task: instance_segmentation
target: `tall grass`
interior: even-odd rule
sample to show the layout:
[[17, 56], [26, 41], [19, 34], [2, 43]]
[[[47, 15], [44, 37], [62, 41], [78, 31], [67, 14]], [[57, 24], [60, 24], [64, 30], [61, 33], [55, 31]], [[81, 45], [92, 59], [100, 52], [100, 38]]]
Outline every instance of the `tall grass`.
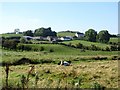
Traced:
[[[94, 88], [93, 85], [96, 87], [98, 86], [102, 86], [108, 88], [117, 88], [118, 86], [118, 70], [117, 61], [97, 61], [95, 62], [82, 62], [75, 64], [74, 64], [71, 66], [62, 66], [50, 64], [41, 64], [35, 65], [35, 67], [37, 74], [33, 75], [29, 75], [28, 85], [27, 87], [29, 88], [33, 88], [36, 86], [39, 88], [59, 88], [66, 88], [64, 87], [70, 88], [74, 87], [83, 88]], [[10, 86], [11, 85], [13, 85], [15, 87], [21, 86], [23, 87], [21, 88], [26, 88], [26, 83], [25, 82], [27, 79], [28, 71], [30, 71], [29, 69], [29, 65], [20, 65], [16, 66], [12, 66], [9, 68], [13, 70], [9, 73], [9, 82], [11, 82]], [[3, 78], [3, 82], [5, 79], [5, 72], [3, 68], [2, 70]], [[23, 83], [20, 83], [21, 82], [17, 79], [20, 79], [20, 77]], [[19, 82], [19, 85], [17, 86], [16, 85], [15, 83], [17, 83]], [[23, 75], [25, 76], [21, 78], [21, 75]], [[97, 84], [94, 83], [97, 82]]]

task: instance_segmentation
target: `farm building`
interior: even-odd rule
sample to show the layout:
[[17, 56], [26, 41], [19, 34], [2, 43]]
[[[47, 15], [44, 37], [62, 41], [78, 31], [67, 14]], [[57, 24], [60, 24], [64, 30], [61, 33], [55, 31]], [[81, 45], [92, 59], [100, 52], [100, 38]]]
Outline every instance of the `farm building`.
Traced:
[[84, 37], [84, 34], [79, 32], [78, 32], [74, 34], [76, 35], [75, 36], [78, 38]]
[[71, 39], [73, 38], [66, 36], [65, 37], [61, 37], [60, 40], [65, 41], [73, 40]]

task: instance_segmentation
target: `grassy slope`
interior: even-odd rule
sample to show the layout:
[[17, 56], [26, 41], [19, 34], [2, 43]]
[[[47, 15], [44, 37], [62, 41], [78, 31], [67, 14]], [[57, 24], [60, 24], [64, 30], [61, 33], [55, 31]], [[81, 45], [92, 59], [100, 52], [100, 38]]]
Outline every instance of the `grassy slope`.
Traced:
[[[31, 44], [28, 44], [29, 46], [38, 48], [43, 47], [46, 49], [43, 51], [36, 52], [32, 51], [25, 51], [21, 52], [19, 51], [15, 52], [17, 51], [13, 51], [3, 50], [2, 56], [3, 60], [3, 61], [8, 62], [6, 61], [13, 62], [22, 58], [23, 57], [29, 58], [33, 60], [49, 59], [54, 60], [62, 60], [60, 59], [67, 60], [74, 60], [77, 58], [87, 57], [85, 58], [92, 56], [90, 57], [97, 56], [110, 56], [110, 57], [114, 55], [117, 55], [118, 53], [118, 51], [106, 52], [108, 51], [92, 51], [80, 52], [80, 50], [78, 49], [68, 47], [54, 44], [33, 44], [35, 45]], [[52, 49], [55, 51], [50, 53], [49, 50]]]
[[101, 43], [93, 42], [86, 41], [82, 40], [75, 40], [71, 41], [64, 41], [63, 43], [69, 44], [70, 43], [74, 45], [78, 43], [80, 43], [86, 46], [90, 46], [92, 44], [102, 48], [106, 48], [106, 46], [110, 46], [109, 45]]
[[75, 36], [75, 33], [67, 32], [59, 32], [58, 31], [57, 36]]
[[11, 37], [18, 36], [22, 36], [22, 34], [0, 34], [0, 36], [7, 37]]
[[108, 42], [118, 42], [118, 38], [110, 38], [110, 41]]

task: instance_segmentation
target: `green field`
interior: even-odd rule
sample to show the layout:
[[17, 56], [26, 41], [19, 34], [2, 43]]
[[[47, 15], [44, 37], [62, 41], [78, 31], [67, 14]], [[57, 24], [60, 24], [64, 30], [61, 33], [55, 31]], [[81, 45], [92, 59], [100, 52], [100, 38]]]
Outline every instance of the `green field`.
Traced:
[[[35, 70], [33, 74], [29, 77], [28, 87], [31, 88], [37, 88], [35, 87], [42, 88], [58, 88], [56, 87], [63, 88], [67, 87], [70, 88], [77, 88], [75, 87], [84, 88], [95, 88], [94, 86], [96, 82], [98, 86], [99, 85], [107, 88], [117, 88], [118, 86], [118, 76], [117, 78], [118, 73], [117, 60], [113, 60], [111, 59], [115, 56], [118, 56], [118, 52], [116, 51], [106, 52], [108, 51], [89, 51], [81, 52], [80, 49], [77, 49], [61, 45], [53, 44], [24, 44], [34, 48], [39, 48], [44, 47], [44, 51], [20, 51], [4, 50], [3, 48], [1, 55], [2, 58], [0, 62], [13, 63], [16, 61], [20, 60], [22, 58], [27, 58], [33, 61], [41, 62], [42, 61], [53, 61], [50, 63], [44, 63], [32, 64], [35, 66]], [[30, 64], [24, 64], [26, 65], [22, 65], [10, 66], [9, 80], [9, 85], [13, 88], [22, 88], [21, 77], [23, 74], [26, 78], [28, 73]], [[64, 60], [66, 61], [70, 60], [72, 62], [72, 66], [61, 66], [57, 64], [60, 60]], [[6, 67], [0, 67], [0, 68], [2, 71], [2, 76], [3, 86], [5, 86], [5, 73], [4, 68]], [[96, 60], [92, 59], [95, 57], [107, 57], [107, 59], [103, 60]], [[35, 84], [35, 75], [37, 74], [39, 78], [37, 82], [37, 84]], [[50, 53], [50, 49], [52, 49], [55, 51], [51, 52]], [[77, 86], [74, 84], [78, 83], [79, 81], [79, 85]], [[27, 85], [24, 86], [27, 87]]]
[[0, 34], [0, 36], [7, 37], [11, 37], [22, 36], [22, 34]]
[[100, 43], [96, 42], [92, 42], [81, 40], [74, 40], [72, 41], [64, 41], [63, 43], [67, 44], [72, 43], [70, 44], [75, 45], [79, 43], [83, 44], [85, 46], [95, 45], [102, 48], [106, 48], [108, 46], [109, 48], [109, 45], [107, 44]]
[[[25, 44], [31, 47], [38, 48], [44, 47], [44, 51], [22, 51], [24, 52], [20, 51], [13, 51], [3, 50], [2, 57], [4, 62], [10, 61], [8, 62], [13, 62], [20, 59], [24, 57], [26, 58], [30, 58], [32, 60], [41, 60], [46, 59], [44, 60], [48, 59], [56, 61], [59, 61], [63, 59], [64, 60], [72, 60], [70, 61], [74, 60], [73, 61], [76, 59], [87, 58], [97, 56], [105, 56], [109, 58], [110, 56], [110, 58], [115, 55], [118, 55], [118, 51], [92, 51], [86, 50], [85, 52], [81, 52], [80, 49], [77, 49], [65, 46], [53, 44]], [[53, 49], [53, 52], [50, 52], [50, 49]]]
[[75, 36], [75, 33], [67, 32], [58, 32], [57, 35], [58, 36], [62, 37], [65, 36]]
[[[95, 86], [98, 86], [108, 88], [118, 88], [118, 79], [120, 79], [120, 77], [118, 77], [118, 60], [112, 60], [117, 58], [115, 57], [119, 57], [118, 54], [120, 51], [95, 51], [85, 50], [85, 52], [84, 52], [79, 49], [78, 49], [57, 44], [25, 44], [23, 45], [28, 46], [34, 49], [38, 49], [37, 51], [29, 50], [31, 51], [8, 50], [2, 49], [0, 46], [0, 51], [3, 53], [0, 53], [1, 58], [0, 59], [0, 63], [7, 63], [11, 64], [10, 68], [8, 81], [8, 85], [13, 88], [21, 88], [22, 90], [21, 76], [24, 75], [26, 79], [28, 75], [29, 69], [30, 69], [30, 65], [34, 65], [36, 67], [35, 68], [34, 72], [30, 75], [28, 85], [29, 88], [77, 88], [95, 88]], [[110, 45], [106, 44], [98, 43], [85, 41], [81, 40], [74, 40], [72, 41], [65, 41], [62, 43], [68, 44], [70, 43], [74, 45], [78, 43], [80, 43], [86, 46], [90, 46], [92, 44], [102, 48], [106, 48], [105, 47]], [[34, 62], [38, 62], [35, 64], [31, 64], [27, 63], [20, 65], [14, 65], [14, 61], [15, 63], [23, 58], [25, 58], [29, 59]], [[5, 85], [5, 79], [6, 75], [5, 72], [5, 68], [6, 67], [2, 66], [0, 67], [2, 78], [2, 84], [0, 81], [0, 85], [6, 86]], [[65, 61], [71, 61], [71, 66], [62, 66], [57, 64], [62, 60]], [[112, 42], [117, 41], [116, 38], [113, 38], [109, 40], [113, 41]], [[40, 50], [42, 46], [45, 50], [41, 51]], [[36, 81], [36, 75], [38, 75], [38, 81]], [[50, 52], [51, 48], [54, 51]], [[26, 83], [25, 82], [25, 87], [27, 87]], [[64, 36], [68, 36], [70, 35], [66, 35]], [[102, 60], [99, 58], [103, 58]], [[76, 83], [78, 83], [77, 87]]]
[[114, 42], [118, 43], [118, 38], [110, 38], [109, 42]]

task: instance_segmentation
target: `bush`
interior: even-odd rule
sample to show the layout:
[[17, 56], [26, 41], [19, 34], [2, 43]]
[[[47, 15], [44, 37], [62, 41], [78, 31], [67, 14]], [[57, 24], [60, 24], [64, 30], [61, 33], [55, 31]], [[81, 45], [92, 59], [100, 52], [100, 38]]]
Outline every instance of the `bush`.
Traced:
[[79, 43], [75, 45], [77, 46], [75, 47], [82, 49], [83, 48], [83, 44]]
[[17, 47], [18, 50], [23, 50], [21, 51], [25, 50], [28, 51], [32, 50], [32, 47], [31, 47], [27, 45], [22, 44], [18, 44]]
[[18, 42], [17, 42], [14, 40], [4, 40], [3, 45], [2, 43], [2, 47], [4, 47], [8, 49], [12, 49], [16, 50]]
[[44, 51], [44, 47], [42, 47], [41, 46], [40, 51]]
[[111, 45], [110, 48], [111, 51], [117, 51], [118, 49], [117, 45]]
[[110, 48], [108, 46], [104, 49], [107, 51], [110, 51]]
[[52, 49], [48, 50], [51, 52], [54, 52], [54, 50]]
[[96, 90], [104, 90], [105, 87], [96, 82], [94, 83], [93, 84], [93, 88]]
[[23, 37], [20, 38], [20, 43], [26, 43], [26, 39]]
[[98, 50], [98, 47], [94, 45], [91, 45], [91, 50], [96, 51]]

